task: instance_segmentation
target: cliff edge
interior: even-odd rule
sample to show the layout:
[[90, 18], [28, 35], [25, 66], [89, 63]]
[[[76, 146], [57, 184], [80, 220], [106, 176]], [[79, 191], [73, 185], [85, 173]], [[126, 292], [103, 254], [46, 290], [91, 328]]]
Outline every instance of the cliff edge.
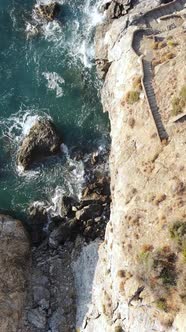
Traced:
[[186, 16], [185, 1], [173, 1], [167, 4], [150, 3], [148, 8], [147, 2], [141, 1], [131, 12], [106, 22], [96, 30], [96, 52], [98, 68], [101, 63], [107, 63], [105, 69], [105, 80], [102, 92], [102, 100], [104, 111], [109, 113], [112, 142], [110, 160], [112, 200], [111, 218], [106, 230], [105, 240], [99, 251], [99, 259], [94, 280], [92, 299], [92, 303], [81, 331], [114, 332], [186, 331], [186, 174], [186, 156], [184, 152], [186, 123], [186, 77], [185, 64]]

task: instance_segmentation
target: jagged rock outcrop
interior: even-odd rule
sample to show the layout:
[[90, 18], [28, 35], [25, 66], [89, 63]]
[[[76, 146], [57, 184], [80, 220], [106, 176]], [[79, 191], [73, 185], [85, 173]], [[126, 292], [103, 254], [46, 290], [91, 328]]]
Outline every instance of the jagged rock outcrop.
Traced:
[[30, 263], [30, 248], [28, 236], [21, 222], [8, 216], [0, 215], [0, 331], [7, 332], [18, 332], [22, 327], [23, 310], [25, 306], [26, 300]]
[[45, 19], [48, 21], [51, 21], [55, 19], [59, 13], [60, 11], [60, 5], [56, 2], [51, 2], [53, 3], [45, 4], [40, 4], [35, 6], [35, 11], [36, 15], [40, 18]]
[[[141, 17], [144, 13], [153, 8], [161, 4], [161, 0], [145, 1], [147, 0], [133, 1], [127, 1], [123, 3], [122, 1], [116, 1], [112, 0], [105, 4], [102, 9], [105, 13], [106, 18], [104, 22], [96, 28], [95, 41], [95, 60], [98, 74], [99, 78], [104, 79], [114, 58], [108, 56], [108, 49], [111, 51], [115, 44], [117, 40], [120, 41], [120, 35], [125, 32], [126, 28], [136, 19]], [[122, 6], [126, 6], [127, 10], [123, 9], [123, 15], [121, 10], [120, 14], [114, 18], [115, 14], [110, 14], [111, 16], [109, 19], [109, 8], [119, 8]], [[120, 50], [118, 47], [118, 53]]]
[[44, 239], [48, 238], [48, 243], [51, 248], [55, 248], [69, 240], [74, 241], [80, 234], [88, 242], [97, 238], [104, 238], [105, 228], [110, 216], [110, 203], [111, 199], [110, 194], [110, 178], [105, 164], [106, 160], [105, 160], [107, 153], [97, 151], [85, 157], [85, 180], [84, 187], [82, 191], [82, 196], [80, 200], [76, 197], [62, 196], [59, 205], [59, 215], [53, 215], [52, 207], [50, 206], [49, 202], [35, 202], [28, 207], [29, 219], [29, 223], [32, 241], [35, 246], [41, 244]]
[[60, 147], [61, 141], [57, 134], [56, 129], [54, 125], [50, 120], [46, 119], [40, 119], [33, 125], [28, 134], [23, 140], [18, 152], [17, 161], [18, 165], [22, 167], [25, 170], [29, 169], [33, 163], [44, 158], [44, 157], [49, 156], [55, 154], [60, 151]]
[[127, 14], [127, 13], [132, 7], [132, 5], [134, 1], [130, 0], [113, 0], [107, 2], [103, 5], [102, 9], [105, 13], [108, 20], [112, 19], [116, 19]]
[[49, 248], [46, 241], [38, 248], [33, 248], [32, 253], [32, 264], [29, 283], [27, 301], [24, 312], [24, 323], [21, 332], [45, 332], [49, 330], [53, 332], [62, 332], [75, 331], [76, 305], [75, 306], [76, 296], [76, 292], [74, 282], [74, 277], [71, 264], [73, 255], [74, 245], [72, 242], [68, 242], [63, 246], [58, 246], [58, 249]]

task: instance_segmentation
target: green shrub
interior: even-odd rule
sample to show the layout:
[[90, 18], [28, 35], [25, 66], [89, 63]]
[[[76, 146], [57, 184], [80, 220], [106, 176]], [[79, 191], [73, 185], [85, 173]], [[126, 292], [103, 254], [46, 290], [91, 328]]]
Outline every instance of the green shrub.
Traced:
[[185, 222], [178, 221], [174, 223], [169, 230], [170, 232], [171, 238], [176, 242], [178, 249], [182, 254], [185, 262], [186, 262], [186, 222]]
[[121, 326], [116, 326], [114, 331], [117, 332], [122, 332], [123, 330]]
[[154, 250], [146, 252], [142, 251], [138, 256], [137, 277], [147, 285], [153, 293], [156, 299], [161, 295], [161, 301], [162, 298], [167, 299], [170, 294], [172, 289], [176, 287], [178, 276], [176, 267], [177, 261], [177, 257], [171, 250], [170, 246], [165, 246], [157, 250]]
[[177, 43], [170, 39], [170, 40], [167, 41], [167, 45], [170, 47], [175, 47], [179, 44]]
[[130, 92], [129, 90], [126, 96], [126, 102], [131, 105], [139, 101], [140, 93], [138, 91], [132, 90]]
[[141, 77], [142, 76], [137, 76], [133, 78], [133, 86], [134, 90], [141, 91], [142, 90]]
[[176, 221], [178, 222], [176, 222], [171, 226], [169, 230], [170, 232], [171, 238], [175, 240], [179, 246], [182, 246], [183, 244], [184, 239], [185, 241], [186, 235], [186, 222]]
[[176, 271], [175, 266], [176, 258], [175, 254], [171, 252], [169, 248], [165, 247], [158, 250], [154, 253], [154, 262], [153, 267], [156, 272], [157, 270], [158, 275], [158, 279], [160, 279], [162, 283], [165, 287], [170, 287], [176, 285]]
[[180, 114], [178, 113], [182, 113], [184, 108], [186, 105], [186, 85], [184, 85], [180, 91], [179, 96], [180, 97], [174, 97], [172, 101], [172, 110], [171, 114], [174, 116]]
[[176, 285], [176, 277], [175, 270], [172, 270], [170, 266], [168, 267], [164, 267], [161, 272], [159, 277], [162, 281], [163, 285], [167, 286], [167, 287]]
[[179, 95], [181, 99], [185, 104], [186, 102], [186, 85], [184, 85], [181, 90]]
[[165, 299], [163, 298], [161, 298], [157, 300], [156, 303], [157, 308], [163, 311], [167, 311], [167, 304]]
[[182, 253], [184, 260], [185, 264], [186, 262], [186, 244], [185, 242], [182, 246]]

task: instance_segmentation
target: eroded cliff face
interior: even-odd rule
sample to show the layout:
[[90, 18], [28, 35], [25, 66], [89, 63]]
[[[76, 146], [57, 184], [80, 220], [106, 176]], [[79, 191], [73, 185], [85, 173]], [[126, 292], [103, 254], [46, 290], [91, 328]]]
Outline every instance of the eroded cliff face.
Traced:
[[[103, 110], [108, 112], [110, 118], [112, 143], [110, 161], [112, 201], [111, 218], [106, 230], [105, 240], [99, 251], [99, 259], [93, 286], [92, 304], [85, 320], [82, 331], [111, 332], [128, 331], [132, 332], [169, 331], [186, 331], [186, 267], [185, 263], [186, 251], [185, 241], [186, 235], [186, 172], [185, 168], [186, 158], [184, 147], [186, 143], [185, 133], [186, 127], [185, 113], [186, 109], [185, 32], [185, 18], [184, 1], [173, 1], [173, 6], [179, 6], [171, 9], [163, 8], [162, 14], [153, 12], [127, 27], [126, 23], [129, 17], [122, 17], [109, 23], [103, 38], [99, 42], [99, 50], [103, 47], [107, 54], [107, 59], [111, 65], [107, 73], [102, 93]], [[146, 30], [136, 37], [135, 36], [138, 29]], [[165, 139], [161, 139], [166, 132]]]
[[30, 269], [30, 246], [27, 234], [21, 222], [8, 216], [0, 215], [0, 286], [0, 330], [3, 332], [15, 332], [22, 331], [22, 323], [21, 325], [24, 305], [25, 307], [26, 300], [28, 281]]

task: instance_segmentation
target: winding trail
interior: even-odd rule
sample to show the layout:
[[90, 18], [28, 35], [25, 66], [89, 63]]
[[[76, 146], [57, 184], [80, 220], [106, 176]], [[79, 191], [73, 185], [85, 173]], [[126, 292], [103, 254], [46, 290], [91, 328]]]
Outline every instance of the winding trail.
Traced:
[[145, 24], [149, 29], [151, 26], [151, 22], [155, 20], [157, 20], [163, 16], [170, 15], [174, 13], [175, 12], [183, 10], [186, 3], [186, 0], [175, 0], [167, 4], [161, 5], [147, 12], [138, 18], [134, 20], [131, 24], [132, 25], [140, 25], [140, 24], [144, 25]]
[[170, 3], [160, 6], [146, 13], [141, 17], [134, 22], [138, 25], [142, 24], [146, 27], [140, 28], [135, 31], [134, 32], [132, 40], [132, 47], [134, 51], [140, 59], [143, 73], [142, 82], [143, 89], [147, 100], [151, 115], [155, 124], [157, 133], [160, 141], [168, 140], [168, 135], [162, 121], [153, 86], [153, 78], [152, 63], [148, 56], [141, 53], [140, 48], [141, 42], [145, 34], [146, 35], [154, 35], [160, 32], [152, 30], [151, 22], [160, 18], [163, 16], [170, 15], [177, 11], [184, 9], [184, 5], [186, 4], [186, 0], [176, 0]]

